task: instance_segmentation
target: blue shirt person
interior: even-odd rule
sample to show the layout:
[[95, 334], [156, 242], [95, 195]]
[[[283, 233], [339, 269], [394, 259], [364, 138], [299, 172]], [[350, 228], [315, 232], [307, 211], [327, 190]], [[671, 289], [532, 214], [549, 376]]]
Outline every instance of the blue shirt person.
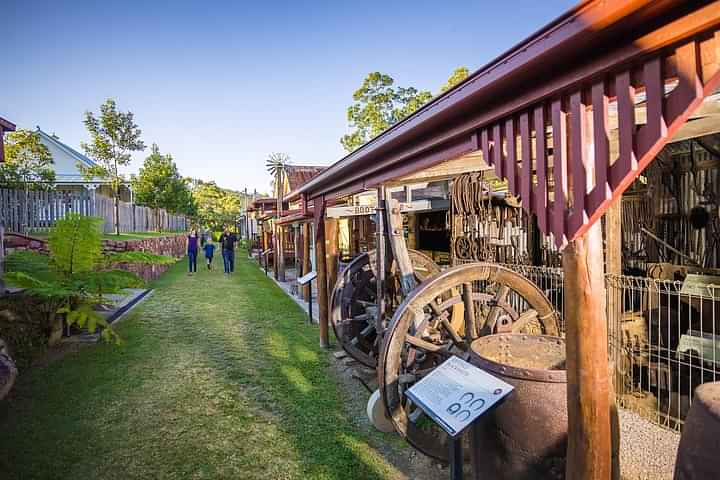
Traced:
[[212, 270], [212, 262], [214, 254], [215, 248], [216, 248], [213, 242], [212, 243], [212, 238], [208, 237], [208, 239], [203, 248], [205, 256], [207, 262], [207, 266], [208, 270]]

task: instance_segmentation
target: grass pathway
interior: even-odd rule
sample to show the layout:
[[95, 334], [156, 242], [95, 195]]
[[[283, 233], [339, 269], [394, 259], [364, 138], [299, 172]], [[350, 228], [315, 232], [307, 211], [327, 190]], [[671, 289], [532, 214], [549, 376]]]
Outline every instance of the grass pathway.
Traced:
[[117, 328], [126, 343], [120, 347], [105, 345], [92, 346], [44, 368], [23, 372], [11, 400], [0, 404], [0, 477], [4, 479], [223, 479], [378, 479], [402, 477], [370, 444], [345, 415], [342, 395], [329, 369], [329, 354], [318, 349], [317, 328], [306, 326], [304, 312], [239, 251], [236, 272], [231, 278], [222, 274], [221, 259], [216, 259], [214, 272], [201, 271], [190, 278], [185, 272], [186, 264], [182, 261], [156, 282], [154, 295], [133, 311]]

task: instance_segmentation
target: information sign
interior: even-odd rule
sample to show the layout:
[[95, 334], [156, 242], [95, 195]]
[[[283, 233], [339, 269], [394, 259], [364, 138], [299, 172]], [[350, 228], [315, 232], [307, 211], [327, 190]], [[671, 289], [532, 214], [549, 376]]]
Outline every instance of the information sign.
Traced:
[[313, 280], [317, 277], [317, 273], [316, 271], [312, 271], [307, 274], [299, 278], [297, 281], [300, 285], [305, 285]]
[[513, 386], [457, 357], [453, 356], [411, 387], [405, 394], [452, 437], [456, 437], [470, 424], [513, 391]]

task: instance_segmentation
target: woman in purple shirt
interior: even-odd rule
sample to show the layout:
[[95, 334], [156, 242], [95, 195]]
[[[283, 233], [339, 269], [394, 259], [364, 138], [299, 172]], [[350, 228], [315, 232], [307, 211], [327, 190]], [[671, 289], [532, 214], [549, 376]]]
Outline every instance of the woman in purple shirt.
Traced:
[[189, 261], [189, 275], [191, 275], [195, 272], [197, 272], [197, 258], [199, 242], [196, 229], [192, 229], [189, 234], [187, 238], [187, 253]]

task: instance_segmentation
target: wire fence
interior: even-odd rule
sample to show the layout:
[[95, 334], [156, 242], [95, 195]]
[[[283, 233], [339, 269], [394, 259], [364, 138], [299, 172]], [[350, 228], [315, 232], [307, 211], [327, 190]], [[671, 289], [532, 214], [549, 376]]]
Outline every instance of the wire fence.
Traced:
[[[680, 432], [693, 399], [695, 387], [703, 383], [716, 381], [720, 375], [720, 332], [718, 328], [720, 317], [720, 277], [688, 274], [683, 281], [677, 281], [607, 274], [606, 281], [609, 360], [614, 367], [613, 377], [618, 405], [639, 414], [664, 428]], [[546, 295], [559, 313], [561, 332], [565, 333], [563, 273], [562, 268], [509, 264], [502, 264], [534, 282]], [[514, 305], [511, 297], [509, 304]]]

